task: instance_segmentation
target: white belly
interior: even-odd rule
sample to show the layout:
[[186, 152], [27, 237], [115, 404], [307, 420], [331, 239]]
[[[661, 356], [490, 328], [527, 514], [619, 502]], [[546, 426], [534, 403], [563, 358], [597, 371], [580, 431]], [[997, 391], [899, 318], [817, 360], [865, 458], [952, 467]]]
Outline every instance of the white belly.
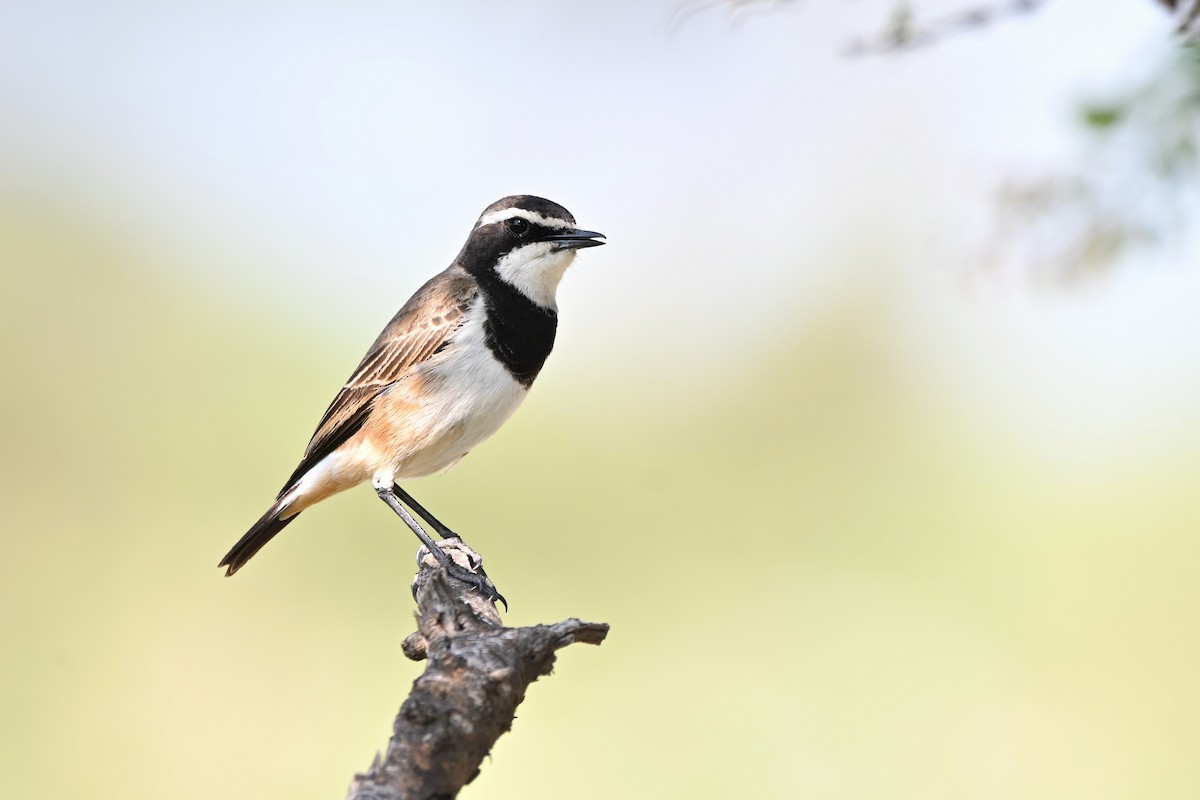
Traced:
[[[456, 334], [452, 346], [419, 368], [421, 398], [412, 398], [414, 406], [411, 430], [417, 433], [413, 449], [399, 448], [390, 459], [396, 478], [422, 477], [449, 469], [476, 446], [495, 433], [524, 400], [527, 391], [491, 353], [484, 340], [482, 305], [468, 312], [468, 319]], [[405, 391], [404, 383], [393, 386], [392, 391]]]
[[422, 477], [445, 471], [462, 459], [469, 451], [496, 432], [524, 400], [527, 391], [491, 353], [484, 340], [482, 303], [471, 309], [450, 346], [416, 368], [411, 375], [392, 385], [375, 400], [371, 414], [362, 430], [306, 473], [285, 501], [294, 514], [325, 497], [370, 479], [385, 485], [395, 480]]

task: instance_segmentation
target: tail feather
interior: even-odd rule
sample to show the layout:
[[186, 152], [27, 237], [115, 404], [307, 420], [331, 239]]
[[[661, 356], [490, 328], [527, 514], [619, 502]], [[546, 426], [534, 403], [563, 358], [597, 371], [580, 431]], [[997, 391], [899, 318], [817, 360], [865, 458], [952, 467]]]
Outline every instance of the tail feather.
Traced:
[[279, 532], [298, 516], [298, 512], [286, 518], [279, 517], [284, 509], [284, 503], [277, 502], [244, 534], [225, 556], [218, 566], [227, 568], [226, 577], [233, 575]]

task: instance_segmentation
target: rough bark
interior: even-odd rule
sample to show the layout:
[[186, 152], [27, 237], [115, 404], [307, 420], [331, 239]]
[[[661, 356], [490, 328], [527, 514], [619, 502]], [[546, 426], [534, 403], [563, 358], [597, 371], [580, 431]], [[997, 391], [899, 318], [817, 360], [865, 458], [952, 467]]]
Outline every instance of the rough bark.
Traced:
[[[494, 605], [466, 584], [451, 578], [423, 548], [413, 589], [418, 607], [419, 628], [403, 642], [404, 653], [413, 660], [427, 659], [426, 671], [416, 680], [395, 721], [386, 756], [377, 754], [370, 770], [353, 778], [347, 800], [429, 800], [453, 797], [478, 774], [480, 764], [501, 734], [508, 731], [529, 684], [551, 671], [557, 650], [575, 642], [598, 644], [606, 637], [609, 625], [570, 619], [556, 624], [519, 628], [505, 628]], [[440, 544], [459, 564], [475, 572], [482, 561], [476, 553], [455, 539]]]

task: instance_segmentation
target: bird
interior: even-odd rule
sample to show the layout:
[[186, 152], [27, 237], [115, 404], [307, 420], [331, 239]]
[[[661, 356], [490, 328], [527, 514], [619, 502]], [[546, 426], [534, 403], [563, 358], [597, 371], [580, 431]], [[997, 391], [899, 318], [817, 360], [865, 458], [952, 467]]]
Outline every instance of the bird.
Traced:
[[378, 496], [401, 518], [446, 571], [494, 601], [505, 601], [485, 574], [476, 574], [452, 562], [408, 509], [420, 517], [443, 539], [462, 538], [426, 510], [397, 482], [445, 472], [500, 428], [522, 403], [553, 348], [558, 320], [556, 289], [579, 250], [605, 244], [604, 234], [578, 228], [572, 214], [557, 203], [533, 195], [512, 195], [485, 207], [453, 262], [418, 289], [385, 326], [323, 415], [299, 462], [272, 504], [218, 563], [231, 577], [300, 513], [332, 495], [369, 481]]

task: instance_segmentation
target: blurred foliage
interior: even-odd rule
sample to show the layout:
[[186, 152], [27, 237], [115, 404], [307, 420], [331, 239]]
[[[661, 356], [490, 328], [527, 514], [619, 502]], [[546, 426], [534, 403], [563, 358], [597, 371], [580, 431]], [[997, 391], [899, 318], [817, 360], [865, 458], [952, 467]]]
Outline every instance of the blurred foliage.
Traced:
[[667, 23], [667, 32], [679, 32], [695, 15], [714, 10], [718, 10], [724, 13], [729, 24], [734, 27], [748, 19], [788, 5], [794, 5], [797, 0], [683, 0], [673, 10]]
[[[997, 192], [998, 221], [986, 260], [994, 265], [1013, 264], [1044, 282], [1068, 283], [1107, 272], [1132, 251], [1189, 244], [1200, 207], [1197, 149], [1200, 144], [1200, 44], [1194, 42], [1200, 2], [1165, 3], [1177, 18], [1183, 42], [1157, 71], [1134, 87], [1084, 104], [1080, 117], [1086, 136], [1075, 171], [1006, 181]], [[918, 15], [920, 4], [903, 1], [896, 3], [881, 34], [854, 41], [847, 50], [850, 55], [900, 53], [1041, 9], [1046, 0], [1015, 0], [965, 5], [954, 12], [930, 19]]]
[[[1182, 42], [1158, 70], [1134, 87], [1086, 102], [1079, 116], [1086, 137], [1075, 170], [1007, 180], [997, 189], [997, 222], [984, 258], [994, 268], [1012, 264], [1045, 283], [1069, 283], [1107, 273], [1132, 251], [1189, 245], [1200, 204], [1200, 170], [1196, 154], [1200, 143], [1200, 42], [1194, 42], [1200, 21], [1200, 3], [1165, 0], [1161, 4], [1176, 17]], [[901, 54], [1041, 10], [1047, 0], [1004, 0], [964, 4], [949, 12], [931, 16], [921, 3], [901, 0], [892, 4], [879, 32], [852, 40], [844, 50], [850, 56]], [[694, 0], [680, 6], [671, 24], [678, 26], [696, 13], [722, 6], [733, 21], [778, 8], [787, 0]]]
[[1178, 22], [1177, 33], [1193, 41], [1200, 32], [1200, 0], [1159, 0], [1159, 2], [1169, 10]]
[[[619, 355], [584, 365], [560, 362], [509, 426], [448, 476], [409, 487], [451, 524], [470, 534], [512, 602], [513, 625], [577, 616], [613, 623], [603, 648], [562, 654], [558, 676], [538, 683], [467, 797], [828, 797], [832, 798], [1183, 797], [1200, 794], [1197, 637], [1200, 418], [1181, 421], [1169, 456], [1133, 451], [1109, 471], [1029, 456], [1045, 448], [1037, 430], [999, 426], [987, 408], [947, 405], [938, 381], [916, 373], [889, 320], [906, 295], [862, 288], [814, 320], [747, 349], [749, 362], [714, 365], [724, 391], [697, 392], [697, 378], [666, 360], [641, 370]], [[175, 286], [153, 256], [75, 210], [0, 203], [6, 426], [1, 468], [7, 495], [0, 562], [4, 726], [0, 794], [5, 797], [314, 798], [336, 796], [385, 742], [393, 714], [420, 668], [402, 658], [414, 542], [367, 491], [349, 492], [306, 514], [235, 579], [224, 579], [215, 562], [269, 500], [362, 342], [335, 340], [321, 322], [280, 319], [226, 287]]]
[[1026, 15], [1039, 10], [1047, 0], [997, 0], [993, 2], [971, 3], [961, 5], [952, 11], [933, 17], [920, 13], [921, 4], [901, 0], [894, 4], [881, 30], [873, 35], [854, 39], [845, 50], [848, 55], [855, 56], [901, 52], [938, 43], [947, 38], [974, 31], [1010, 18]]
[[1122, 109], [1111, 107], [1090, 107], [1084, 109], [1083, 116], [1084, 120], [1088, 126], [1099, 129], [1107, 128], [1121, 121], [1123, 117]]
[[1069, 281], [1106, 272], [1135, 250], [1186, 244], [1195, 233], [1194, 223], [1200, 208], [1200, 44], [1180, 47], [1164, 65], [1131, 89], [1085, 103], [1078, 115], [1086, 139], [1074, 170], [1007, 182], [998, 193], [999, 223], [992, 257], [994, 261], [1012, 261], [1052, 281]]

